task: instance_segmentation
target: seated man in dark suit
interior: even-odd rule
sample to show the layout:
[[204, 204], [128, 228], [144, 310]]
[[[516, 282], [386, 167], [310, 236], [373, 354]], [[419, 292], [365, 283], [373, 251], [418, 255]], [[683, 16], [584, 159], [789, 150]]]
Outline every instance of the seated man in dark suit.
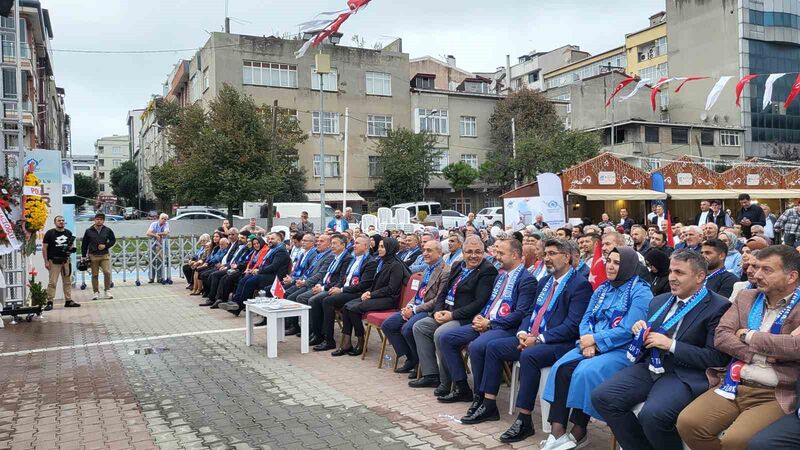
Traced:
[[[714, 334], [720, 319], [730, 306], [729, 300], [704, 287], [708, 264], [701, 255], [689, 250], [680, 250], [672, 254], [669, 271], [671, 293], [659, 295], [651, 301], [647, 321], [637, 321], [632, 330], [636, 337], [629, 347], [628, 357], [634, 364], [623, 369], [592, 392], [592, 403], [605, 420], [623, 448], [637, 449], [682, 450], [682, 441], [675, 427], [679, 413], [698, 396], [710, 388], [705, 372], [708, 368], [725, 366], [731, 358], [714, 348]], [[638, 416], [634, 415], [632, 408], [644, 401], [644, 405]]]
[[438, 351], [441, 347], [440, 340], [443, 333], [470, 323], [484, 305], [492, 290], [497, 273], [497, 269], [485, 259], [485, 247], [479, 236], [473, 235], [465, 239], [462, 251], [464, 261], [456, 263], [451, 267], [447, 286], [441, 293], [431, 316], [418, 321], [413, 328], [413, 332], [421, 367], [422, 378], [410, 381], [409, 387], [436, 387], [435, 396], [444, 396], [450, 392], [450, 378], [445, 365], [439, 365]]
[[358, 298], [371, 287], [376, 274], [377, 261], [370, 257], [369, 252], [370, 238], [365, 235], [360, 235], [355, 241], [353, 246], [354, 256], [347, 266], [343, 266], [343, 272], [336, 285], [329, 288], [325, 291], [325, 295], [317, 294], [321, 296], [318, 301], [316, 296], [312, 297], [309, 302], [312, 307], [311, 316], [311, 322], [314, 327], [319, 327], [320, 333], [309, 343], [314, 346], [314, 351], [323, 351], [335, 348], [334, 333], [335, 310], [342, 307], [351, 300]]
[[276, 277], [280, 280], [287, 274], [290, 263], [290, 257], [288, 252], [285, 248], [278, 233], [269, 233], [268, 240], [269, 249], [263, 262], [256, 275], [243, 280], [243, 285], [238, 289], [236, 294], [231, 302], [223, 303], [219, 305], [220, 309], [226, 310], [238, 316], [240, 312], [244, 309], [244, 302], [254, 297], [254, 293], [258, 290], [272, 285]]
[[520, 442], [535, 433], [531, 413], [538, 394], [542, 369], [549, 367], [562, 356], [573, 348], [579, 336], [579, 325], [592, 294], [592, 288], [587, 279], [579, 275], [572, 265], [572, 242], [550, 239], [545, 242], [544, 260], [548, 274], [539, 284], [535, 294], [532, 310], [519, 327], [516, 336], [493, 341], [487, 346], [482, 380], [475, 380], [478, 394], [484, 394], [470, 408], [461, 420], [466, 424], [480, 423], [489, 420], [496, 420], [498, 414], [496, 399], [502, 379], [503, 361], [520, 361], [520, 389], [516, 401], [519, 413], [513, 424], [500, 438], [503, 443]]
[[[800, 438], [800, 410], [796, 408], [787, 415], [770, 425], [754, 436], [748, 443], [748, 450], [790, 450], [797, 449]], [[796, 352], [800, 354], [800, 329], [797, 329], [793, 334], [794, 347]], [[800, 400], [800, 379], [797, 380], [796, 387], [796, 397]]]
[[407, 249], [406, 250], [402, 257], [402, 261], [406, 266], [410, 268], [421, 254], [423, 249], [420, 246], [420, 241], [419, 237], [415, 234], [411, 234], [407, 236], [406, 235], [405, 240]]
[[735, 283], [739, 281], [738, 277], [726, 269], [724, 264], [727, 256], [728, 247], [725, 243], [718, 239], [714, 239], [703, 242], [701, 252], [708, 265], [708, 275], [706, 279], [706, 286], [709, 290], [726, 298], [730, 298]]
[[[291, 301], [296, 301], [299, 296], [303, 294], [322, 281], [335, 257], [331, 250], [331, 235], [327, 234], [323, 234], [317, 237], [317, 242], [314, 255], [309, 267], [303, 273], [300, 278], [295, 279], [291, 277], [283, 278], [284, 286], [290, 285], [285, 292], [285, 298]], [[286, 320], [286, 326], [285, 335], [299, 335], [300, 331], [299, 322], [299, 318], [290, 318]]]
[[491, 295], [486, 298], [482, 312], [476, 316], [471, 323], [443, 333], [439, 341], [440, 346], [439, 351], [455, 386], [452, 392], [436, 399], [441, 402], [448, 403], [463, 401], [473, 401], [473, 396], [467, 381], [467, 376], [461, 354], [461, 348], [468, 344], [474, 382], [477, 389], [482, 377], [486, 346], [495, 340], [513, 336], [522, 319], [529, 315], [538, 281], [524, 268], [521, 241], [514, 239], [505, 239], [496, 242], [494, 246], [494, 259], [502, 264], [503, 271], [496, 278]]

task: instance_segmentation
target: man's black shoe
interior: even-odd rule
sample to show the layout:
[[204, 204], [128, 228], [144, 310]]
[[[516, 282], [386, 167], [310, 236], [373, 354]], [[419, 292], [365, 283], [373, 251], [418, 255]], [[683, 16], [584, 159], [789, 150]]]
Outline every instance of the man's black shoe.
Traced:
[[223, 302], [218, 305], [220, 310], [221, 309], [227, 311], [234, 311], [239, 309], [240, 308], [238, 304], [234, 302]]
[[439, 377], [434, 375], [430, 375], [428, 376], [424, 376], [418, 379], [412, 380], [408, 382], [409, 387], [416, 388], [424, 388], [435, 387], [439, 386]]
[[295, 335], [300, 332], [299, 328], [292, 326], [288, 328], [287, 328], [284, 333], [285, 336], [290, 336]]
[[211, 305], [210, 309], [219, 309], [219, 305], [223, 302], [221, 300], [217, 300]]
[[255, 327], [263, 327], [267, 325], [267, 321], [266, 319], [262, 319], [262, 320], [258, 322], [253, 325]]
[[314, 351], [325, 351], [335, 349], [336, 347], [335, 343], [326, 341], [323, 339], [324, 340], [320, 343], [315, 345], [313, 348]]
[[413, 380], [418, 378], [418, 371], [416, 368], [410, 372], [408, 376], [409, 381], [410, 380]]
[[414, 372], [416, 377], [416, 371], [417, 363], [414, 361], [410, 360], [406, 360], [406, 361], [402, 366], [395, 369], [394, 370], [395, 373], [405, 373]]
[[351, 349], [348, 353], [349, 356], [360, 356], [363, 352], [365, 347], [361, 346], [356, 346]]
[[67, 308], [72, 307], [78, 307], [82, 306], [80, 304], [70, 300], [71, 301], [66, 301], [64, 306]]
[[51, 311], [53, 308], [53, 302], [48, 300], [44, 308], [43, 307], [43, 311]]
[[473, 400], [472, 403], [468, 409], [465, 416], [469, 416], [473, 415], [478, 408], [480, 406], [484, 403], [484, 399], [482, 395], [477, 395], [477, 394], [473, 396]]
[[500, 418], [499, 413], [496, 407], [490, 411], [485, 405], [481, 404], [472, 414], [461, 418], [461, 422], [464, 424], [475, 424], [482, 423], [488, 421], [498, 421]]
[[203, 307], [209, 307], [215, 304], [215, 302], [211, 300], [207, 300], [207, 301], [198, 305], [198, 306]]
[[504, 443], [512, 443], [521, 441], [535, 434], [535, 431], [532, 425], [528, 425], [522, 420], [518, 418], [514, 422], [509, 429], [500, 436], [499, 440]]
[[442, 396], [437, 397], [437, 401], [444, 403], [467, 402], [471, 402], [473, 398], [473, 393], [466, 382], [457, 382], [455, 387], [449, 394]]
[[321, 336], [312, 335], [311, 339], [309, 341], [309, 345], [312, 346], [316, 346], [325, 342], [325, 339]]
[[436, 397], [439, 397], [447, 395], [450, 391], [450, 389], [449, 385], [439, 384], [434, 391], [433, 395]]
[[[348, 354], [351, 349], [353, 348], [349, 347], [347, 348], [339, 348], [335, 350], [335, 351], [331, 353], [331, 356], [336, 357], [342, 356]], [[333, 348], [336, 346], [334, 345], [335, 346], [331, 348]], [[322, 349], [319, 350], [322, 351]], [[315, 349], [316, 351], [316, 346]]]

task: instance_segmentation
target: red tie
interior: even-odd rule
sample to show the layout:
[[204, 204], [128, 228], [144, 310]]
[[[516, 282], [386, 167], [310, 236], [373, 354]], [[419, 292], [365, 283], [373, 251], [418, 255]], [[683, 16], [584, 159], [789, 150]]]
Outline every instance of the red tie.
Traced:
[[552, 300], [558, 284], [555, 280], [551, 289], [544, 303], [538, 312], [534, 320], [531, 330], [531, 336], [538, 336], [540, 333], [540, 326], [543, 319], [545, 313], [548, 309], [549, 305]]

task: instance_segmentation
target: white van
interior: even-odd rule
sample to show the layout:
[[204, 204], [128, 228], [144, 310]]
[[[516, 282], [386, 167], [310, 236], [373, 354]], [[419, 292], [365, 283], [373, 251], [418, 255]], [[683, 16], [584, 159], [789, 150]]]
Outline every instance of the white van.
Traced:
[[427, 213], [426, 221], [432, 221], [436, 223], [438, 227], [442, 227], [442, 211], [440, 203], [436, 202], [424, 202], [404, 203], [392, 206], [391, 210], [395, 213], [397, 209], [403, 208], [408, 210], [412, 219], [413, 220], [418, 219], [418, 214], [421, 210]]
[[[299, 222], [301, 213], [305, 210], [309, 215], [309, 220], [320, 227], [320, 203], [294, 202], [279, 202], [273, 204], [276, 212], [275, 219], [290, 219], [287, 223], [292, 222]], [[266, 202], [244, 202], [242, 209], [242, 215], [246, 218], [267, 218]], [[334, 216], [335, 211], [331, 206], [325, 205], [325, 223], [329, 222]]]

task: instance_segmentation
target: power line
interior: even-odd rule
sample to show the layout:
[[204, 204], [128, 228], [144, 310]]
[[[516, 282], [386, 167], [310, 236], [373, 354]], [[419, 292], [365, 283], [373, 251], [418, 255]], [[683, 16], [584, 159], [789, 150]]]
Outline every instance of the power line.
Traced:
[[170, 53], [192, 51], [198, 51], [202, 49], [218, 49], [225, 48], [236, 47], [240, 44], [230, 44], [228, 45], [206, 47], [198, 47], [174, 49], [142, 50], [102, 50], [80, 49], [52, 49], [53, 52], [68, 53], [95, 54], [147, 54]]

